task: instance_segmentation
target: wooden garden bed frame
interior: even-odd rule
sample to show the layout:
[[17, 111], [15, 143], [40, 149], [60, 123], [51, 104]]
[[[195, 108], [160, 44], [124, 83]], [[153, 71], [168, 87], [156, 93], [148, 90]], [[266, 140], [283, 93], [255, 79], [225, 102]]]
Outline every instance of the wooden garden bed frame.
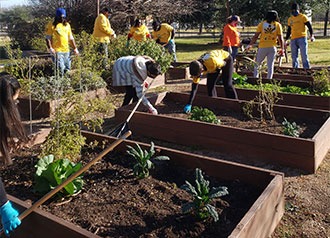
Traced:
[[[254, 203], [233, 231], [229, 237], [232, 238], [249, 238], [247, 237], [264, 238], [269, 237], [276, 227], [284, 213], [284, 178], [282, 173], [258, 168], [241, 164], [213, 158], [180, 151], [158, 146], [155, 146], [155, 151], [160, 154], [169, 156], [171, 158], [170, 162], [174, 164], [189, 169], [200, 168], [208, 175], [223, 180], [239, 180], [245, 183], [251, 184], [263, 189], [262, 193]], [[107, 141], [111, 143], [117, 138], [85, 131], [81, 134], [87, 138], [87, 143], [94, 141]], [[127, 150], [127, 145], [135, 146], [136, 142], [143, 148], [151, 146], [148, 144], [127, 140], [115, 148], [124, 152]]]
[[[273, 75], [273, 79], [279, 79], [283, 81], [287, 80], [298, 81], [307, 82], [312, 83], [313, 81], [313, 77], [308, 75], [291, 74], [287, 74], [275, 73]], [[251, 77], [253, 76], [253, 72], [249, 71], [239, 71], [239, 74], [242, 75], [248, 75], [246, 76]], [[267, 77], [267, 73], [263, 73], [262, 75], [264, 79], [265, 78]]]
[[[275, 105], [274, 110], [275, 115], [282, 116], [295, 120], [303, 118], [313, 119], [316, 122], [323, 123], [321, 127], [315, 135], [310, 139], [296, 138], [288, 136], [256, 131], [252, 130], [213, 124], [179, 118], [175, 118], [164, 115], [153, 115], [138, 111], [134, 115], [129, 124], [130, 128], [135, 135], [146, 136], [175, 143], [187, 145], [196, 145], [223, 152], [230, 155], [236, 155], [240, 156], [244, 155], [244, 159], [257, 160], [266, 163], [272, 163], [301, 169], [314, 174], [330, 148], [330, 120], [328, 111], [301, 108], [289, 106]], [[197, 95], [194, 101], [194, 106], [200, 106], [215, 110], [224, 110], [240, 112], [246, 101], [241, 101], [223, 98], [213, 98], [205, 96]], [[149, 99], [156, 105], [166, 98], [178, 102], [186, 103], [189, 99], [189, 94], [185, 93], [172, 93], [165, 92]], [[117, 122], [125, 121], [131, 110], [134, 105], [129, 105], [115, 110], [115, 115]]]
[[[56, 107], [64, 99], [52, 100], [45, 101], [33, 100], [32, 98], [31, 102], [32, 110], [32, 118], [35, 119], [46, 118], [51, 116], [54, 114]], [[18, 108], [22, 118], [29, 118], [30, 116], [30, 105], [29, 98], [25, 97], [20, 97], [19, 99]], [[105, 88], [100, 88], [95, 90], [89, 91], [84, 93], [84, 98], [87, 99], [92, 99], [97, 97], [100, 98], [104, 98], [108, 95], [109, 91]]]
[[[304, 95], [289, 93], [278, 93], [278, 96], [282, 99], [277, 102], [277, 104], [282, 105], [287, 105], [291, 106], [307, 108], [325, 110], [330, 110], [330, 97], [325, 97], [310, 95]], [[249, 101], [255, 98], [258, 94], [258, 90], [238, 88], [235, 88], [237, 92], [239, 99]], [[198, 87], [198, 94], [207, 95], [207, 86], [201, 83]], [[216, 86], [217, 96], [220, 97], [225, 97], [224, 86]]]
[[[24, 219], [21, 224], [9, 237], [16, 238], [46, 238], [44, 237], [51, 238], [95, 238], [99, 237], [80, 227], [39, 209], [37, 209]], [[12, 201], [14, 207], [21, 213], [25, 210], [31, 206], [27, 203], [12, 196], [8, 195], [8, 199]]]

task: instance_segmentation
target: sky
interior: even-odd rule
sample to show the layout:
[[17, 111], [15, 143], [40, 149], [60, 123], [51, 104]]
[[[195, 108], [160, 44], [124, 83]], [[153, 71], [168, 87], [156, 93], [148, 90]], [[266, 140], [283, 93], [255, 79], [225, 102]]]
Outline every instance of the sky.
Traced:
[[0, 0], [1, 9], [2, 8], [6, 8], [11, 7], [17, 5], [27, 5], [28, 1], [26, 0]]

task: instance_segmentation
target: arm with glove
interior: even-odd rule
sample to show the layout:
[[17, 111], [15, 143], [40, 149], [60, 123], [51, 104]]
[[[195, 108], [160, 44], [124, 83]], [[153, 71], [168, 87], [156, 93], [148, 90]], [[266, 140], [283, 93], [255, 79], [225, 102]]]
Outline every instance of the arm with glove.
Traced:
[[4, 232], [8, 236], [10, 232], [14, 231], [21, 223], [21, 222], [18, 217], [19, 215], [18, 210], [14, 209], [11, 203], [7, 198], [5, 190], [2, 182], [0, 177], [0, 210], [1, 220]]

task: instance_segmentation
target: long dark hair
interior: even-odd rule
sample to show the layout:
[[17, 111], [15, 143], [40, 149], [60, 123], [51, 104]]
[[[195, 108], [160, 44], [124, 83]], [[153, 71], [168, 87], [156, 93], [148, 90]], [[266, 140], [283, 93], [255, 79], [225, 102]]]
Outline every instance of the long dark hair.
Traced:
[[62, 23], [65, 27], [67, 24], [67, 19], [65, 17], [59, 16], [60, 17], [55, 17], [53, 24], [56, 29], [57, 24]]
[[9, 151], [8, 146], [8, 139], [14, 136], [23, 140], [23, 141], [27, 141], [26, 133], [21, 121], [20, 115], [14, 101], [13, 96], [17, 91], [20, 87], [19, 83], [16, 78], [13, 77], [7, 73], [2, 72], [0, 75], [0, 150], [5, 159], [6, 164], [11, 164], [12, 162]]

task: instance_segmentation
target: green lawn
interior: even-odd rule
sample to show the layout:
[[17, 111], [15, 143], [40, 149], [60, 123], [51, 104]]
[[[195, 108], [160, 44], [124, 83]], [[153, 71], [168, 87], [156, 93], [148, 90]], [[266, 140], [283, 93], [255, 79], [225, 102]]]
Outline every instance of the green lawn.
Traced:
[[[198, 58], [203, 54], [211, 50], [223, 48], [220, 44], [216, 42], [214, 38], [181, 38], [176, 39], [177, 51], [177, 55], [178, 61], [189, 61], [194, 60]], [[311, 65], [330, 65], [330, 49], [329, 38], [320, 38], [313, 42], [308, 42], [309, 44], [308, 54]]]

